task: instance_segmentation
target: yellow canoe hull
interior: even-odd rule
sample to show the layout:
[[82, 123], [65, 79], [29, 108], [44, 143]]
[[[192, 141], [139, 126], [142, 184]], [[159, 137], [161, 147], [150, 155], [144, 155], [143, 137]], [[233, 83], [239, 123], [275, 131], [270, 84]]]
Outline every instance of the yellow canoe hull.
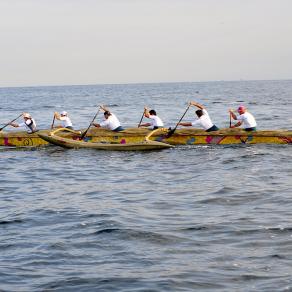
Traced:
[[[151, 136], [150, 139], [155, 141], [162, 142], [173, 145], [192, 145], [217, 144], [221, 145], [244, 144], [292, 144], [292, 131], [282, 130], [268, 130], [252, 132], [246, 132], [240, 129], [224, 129], [214, 132], [208, 133], [202, 130], [187, 128], [189, 129], [178, 129], [170, 138], [165, 134], [158, 133]], [[147, 129], [139, 128], [130, 128], [120, 132], [114, 132], [102, 129], [92, 128], [84, 139], [85, 142], [102, 143], [116, 143], [120, 144], [141, 143], [151, 131]], [[38, 147], [48, 145], [48, 142], [39, 137], [39, 134], [49, 135], [50, 130], [41, 130], [32, 134], [24, 132], [0, 132], [0, 146], [23, 147]], [[60, 132], [57, 134], [59, 136], [74, 140], [79, 140], [80, 132], [76, 130], [76, 133]]]

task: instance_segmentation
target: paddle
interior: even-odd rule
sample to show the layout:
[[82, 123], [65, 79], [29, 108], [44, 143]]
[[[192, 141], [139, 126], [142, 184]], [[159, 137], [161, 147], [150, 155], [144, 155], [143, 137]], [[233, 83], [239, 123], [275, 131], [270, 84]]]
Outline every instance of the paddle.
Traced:
[[81, 135], [80, 139], [83, 139], [87, 133], [92, 124], [96, 118], [99, 113], [100, 109], [100, 107], [97, 112], [89, 125], [85, 132]]
[[174, 133], [179, 124], [182, 120], [186, 114], [189, 109], [191, 105], [190, 103], [182, 116], [176, 125], [174, 129], [171, 129], [170, 127], [170, 129], [166, 136], [167, 138], [171, 137]]
[[55, 113], [53, 119], [51, 126], [51, 129], [53, 129], [55, 120]]
[[231, 128], [232, 124], [232, 116], [230, 112], [229, 114], [229, 128]]
[[15, 121], [23, 115], [24, 114], [20, 114], [18, 117], [12, 120], [8, 123], [6, 124], [1, 128], [0, 129], [1, 132], [2, 130], [13, 122]]
[[144, 117], [145, 111], [147, 110], [144, 109], [142, 116], [138, 125], [138, 129], [139, 128], [141, 124]]

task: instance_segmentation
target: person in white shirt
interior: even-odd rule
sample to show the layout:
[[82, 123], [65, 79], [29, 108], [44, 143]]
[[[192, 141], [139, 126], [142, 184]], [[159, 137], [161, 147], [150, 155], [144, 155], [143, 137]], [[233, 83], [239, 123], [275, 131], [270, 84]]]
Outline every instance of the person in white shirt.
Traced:
[[234, 120], [238, 120], [238, 122], [234, 125], [231, 126], [231, 128], [233, 128], [241, 126], [243, 123], [244, 130], [247, 131], [256, 131], [256, 128], [257, 124], [255, 119], [253, 115], [246, 110], [245, 106], [241, 105], [237, 110], [237, 111], [239, 114], [239, 116], [236, 116], [232, 109], [229, 109], [229, 112], [231, 116]]
[[198, 119], [192, 122], [183, 122], [179, 123], [179, 125], [184, 126], [190, 126], [194, 127], [199, 126], [203, 127], [206, 131], [206, 132], [217, 131], [220, 129], [214, 124], [213, 123], [205, 107], [202, 105], [198, 103], [191, 101], [190, 104], [199, 108], [196, 112]]
[[151, 122], [149, 123], [145, 123], [140, 125], [140, 127], [146, 127], [150, 126], [150, 129], [154, 130], [160, 128], [162, 128], [164, 125], [161, 119], [157, 116], [156, 111], [152, 109], [152, 110], [148, 111], [150, 110], [146, 107], [144, 109], [144, 116], [149, 119], [151, 119]]
[[36, 124], [35, 120], [33, 119], [29, 113], [24, 113], [22, 114], [24, 121], [24, 122], [19, 124], [14, 122], [10, 123], [11, 126], [16, 127], [25, 127], [27, 131], [28, 134], [33, 133], [37, 131]]
[[95, 127], [100, 128], [100, 127], [116, 132], [123, 131], [124, 129], [121, 125], [117, 117], [107, 109], [103, 106], [100, 106], [101, 109], [104, 110], [104, 120], [100, 123], [92, 123]]
[[66, 111], [62, 111], [61, 113], [56, 112], [54, 113], [54, 117], [58, 120], [62, 121], [61, 122], [62, 127], [65, 128], [72, 129], [73, 131], [73, 125], [70, 118], [68, 117], [68, 113]]

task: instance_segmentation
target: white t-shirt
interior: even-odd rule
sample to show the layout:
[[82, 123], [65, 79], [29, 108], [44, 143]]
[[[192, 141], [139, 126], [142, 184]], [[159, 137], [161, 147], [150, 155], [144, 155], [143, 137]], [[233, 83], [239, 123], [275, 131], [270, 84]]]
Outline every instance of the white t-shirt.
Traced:
[[252, 114], [248, 113], [250, 112], [245, 112], [245, 113], [238, 116], [237, 119], [237, 120], [242, 122], [245, 129], [246, 128], [250, 128], [255, 127], [257, 126], [256, 121]]
[[204, 108], [203, 111], [202, 109], [203, 115], [195, 121], [193, 123], [192, 121], [192, 126], [194, 127], [199, 125], [203, 127], [206, 130], [210, 129], [214, 124], [212, 122], [208, 113]]
[[24, 122], [19, 124], [19, 127], [25, 127], [28, 133], [31, 133], [36, 131], [36, 124], [34, 119], [33, 118], [29, 118], [31, 119], [28, 119]]
[[101, 121], [100, 125], [102, 127], [110, 130], [114, 130], [120, 126], [121, 126], [121, 125], [117, 117], [112, 113], [111, 114], [108, 118], [109, 119], [105, 119], [102, 123]]
[[69, 117], [67, 116], [61, 116], [60, 119], [62, 123], [62, 127], [65, 128], [69, 127], [73, 127], [72, 123]]
[[151, 128], [153, 129], [155, 127], [163, 127], [164, 125], [162, 121], [158, 116], [154, 115], [149, 115], [149, 119], [151, 119]]

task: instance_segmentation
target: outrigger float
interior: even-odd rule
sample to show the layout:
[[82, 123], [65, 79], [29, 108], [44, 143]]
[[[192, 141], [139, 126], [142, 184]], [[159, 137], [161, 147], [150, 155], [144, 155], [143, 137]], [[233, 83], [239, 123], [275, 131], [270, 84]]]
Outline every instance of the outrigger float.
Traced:
[[156, 133], [162, 133], [162, 132], [166, 133], [169, 131], [166, 129], [158, 129], [153, 131], [147, 135], [143, 141], [135, 143], [129, 143], [107, 142], [91, 142], [80, 140], [75, 140], [68, 138], [55, 135], [59, 132], [64, 132], [75, 133], [75, 131], [68, 129], [62, 128], [51, 132], [49, 135], [39, 133], [38, 135], [44, 140], [52, 144], [66, 148], [88, 148], [102, 150], [127, 151], [137, 151], [152, 150], [156, 150], [175, 147], [174, 146], [161, 142], [148, 140], [152, 135]]
[[[292, 144], [292, 130], [263, 130], [252, 132], [247, 132], [239, 128], [223, 129], [213, 132], [206, 132], [203, 130], [187, 128], [188, 129], [178, 129], [169, 138], [165, 131], [162, 133], [159, 131], [151, 134], [148, 141], [154, 141], [161, 142], [172, 145], [189, 145], [212, 144], [226, 145], [239, 144]], [[91, 128], [82, 141], [92, 143], [123, 144], [140, 143], [144, 141], [146, 136], [152, 131], [144, 128], [129, 128], [120, 132], [114, 132], [99, 128]], [[40, 130], [34, 133], [30, 134], [23, 131], [21, 132], [8, 132], [0, 131], [0, 146], [23, 147], [38, 147], [48, 145], [49, 141], [43, 140], [44, 136], [49, 136], [52, 131], [50, 130]], [[71, 141], [80, 141], [80, 136], [83, 131], [63, 131], [59, 130], [54, 136], [63, 137]]]

